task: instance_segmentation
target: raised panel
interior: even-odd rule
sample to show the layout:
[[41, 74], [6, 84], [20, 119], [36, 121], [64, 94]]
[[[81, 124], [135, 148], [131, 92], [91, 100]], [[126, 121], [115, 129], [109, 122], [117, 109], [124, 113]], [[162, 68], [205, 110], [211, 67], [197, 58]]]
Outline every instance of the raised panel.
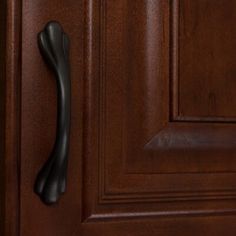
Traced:
[[[95, 2], [88, 7], [86, 41], [86, 92], [84, 143], [84, 170], [83, 220], [88, 221], [104, 220], [117, 218], [158, 216], [159, 215], [184, 214], [187, 210], [189, 214], [209, 214], [213, 211], [224, 214], [234, 203], [236, 195], [236, 169], [235, 148], [236, 128], [231, 121], [231, 117], [223, 124], [220, 116], [214, 114], [218, 120], [211, 122], [212, 116], [205, 122], [184, 122], [174, 121], [174, 101], [177, 90], [174, 89], [174, 76], [177, 71], [176, 58], [180, 53], [176, 48], [175, 37], [179, 34], [175, 24], [181, 13], [179, 6], [184, 10], [188, 9], [189, 1], [142, 0], [134, 1], [125, 0], [117, 1], [110, 1], [102, 0], [100, 9]], [[198, 0], [198, 4], [207, 12], [206, 1]], [[178, 28], [185, 24], [182, 19]], [[91, 23], [99, 22], [99, 27]], [[188, 79], [178, 77], [178, 81]], [[97, 37], [101, 38], [98, 43]]]

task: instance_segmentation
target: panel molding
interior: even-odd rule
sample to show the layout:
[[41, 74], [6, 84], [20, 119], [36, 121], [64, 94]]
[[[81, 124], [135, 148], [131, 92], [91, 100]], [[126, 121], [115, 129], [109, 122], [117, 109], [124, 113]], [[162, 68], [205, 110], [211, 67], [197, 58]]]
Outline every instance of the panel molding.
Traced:
[[189, 191], [164, 192], [132, 193], [124, 193], [104, 192], [100, 195], [99, 204], [109, 204], [113, 203], [117, 204], [138, 203], [162, 202], [170, 202], [193, 201], [198, 201], [221, 200], [229, 200], [236, 199], [236, 189], [229, 190], [225, 189], [220, 190], [204, 190], [206, 191], [201, 190]]

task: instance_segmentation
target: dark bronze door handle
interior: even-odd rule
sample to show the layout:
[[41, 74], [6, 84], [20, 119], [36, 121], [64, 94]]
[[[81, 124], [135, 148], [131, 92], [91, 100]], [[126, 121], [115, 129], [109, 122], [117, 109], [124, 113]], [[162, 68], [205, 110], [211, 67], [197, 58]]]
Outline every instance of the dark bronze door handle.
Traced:
[[45, 204], [52, 204], [57, 202], [61, 194], [65, 192], [66, 186], [66, 181], [68, 158], [69, 140], [70, 132], [71, 94], [69, 60], [69, 39], [58, 22], [51, 21], [47, 24], [43, 31], [38, 34], [38, 42], [41, 54], [47, 63], [56, 75], [58, 104], [57, 111], [57, 130], [55, 143], [51, 155], [38, 174], [35, 184], [35, 191], [40, 197]]

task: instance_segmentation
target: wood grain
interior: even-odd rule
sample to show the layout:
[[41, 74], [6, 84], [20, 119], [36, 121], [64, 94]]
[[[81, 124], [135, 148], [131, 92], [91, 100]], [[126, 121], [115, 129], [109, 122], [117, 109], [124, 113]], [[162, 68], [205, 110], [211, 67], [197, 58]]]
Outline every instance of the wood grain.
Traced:
[[20, 131], [19, 127], [20, 119], [20, 87], [21, 71], [20, 62], [21, 48], [20, 44], [21, 40], [21, 1], [9, 1], [1, 1], [1, 56], [1, 84], [0, 86], [2, 91], [1, 95], [1, 136], [4, 140], [1, 143], [1, 195], [2, 199], [1, 204], [1, 211], [3, 215], [1, 219], [1, 229], [3, 235], [16, 236], [19, 232], [19, 183], [20, 179], [19, 172], [19, 146], [20, 138], [19, 140]]
[[5, 81], [5, 75], [6, 77], [5, 68], [6, 54], [5, 50], [6, 40], [6, 24], [5, 26], [6, 20], [6, 2], [1, 0], [0, 5], [0, 53], [0, 106], [0, 158], [0, 186], [2, 186], [0, 190], [0, 222], [0, 234], [4, 236], [4, 227], [5, 229], [4, 220], [5, 196], [4, 192], [5, 190], [5, 178], [4, 168], [5, 146], [5, 94], [5, 88], [6, 90]]
[[[126, 220], [127, 215], [134, 219], [161, 214], [184, 214], [184, 208], [189, 216], [197, 214], [208, 215], [211, 210], [219, 215], [224, 214], [228, 208], [234, 207], [235, 197], [235, 169], [234, 127], [230, 120], [225, 120], [225, 125], [219, 120], [200, 124], [194, 122], [174, 122], [171, 118], [171, 73], [172, 67], [170, 58], [173, 54], [169, 46], [174, 33], [169, 33], [172, 29], [172, 19], [177, 16], [176, 5], [179, 1], [171, 1], [171, 5], [165, 1], [140, 1], [130, 2], [124, 1], [114, 2], [102, 1], [100, 8], [96, 4], [92, 4], [92, 14], [90, 14], [88, 31], [90, 47], [88, 53], [89, 76], [87, 77], [86, 98], [86, 120], [84, 160], [85, 179], [84, 186], [85, 194], [83, 200], [84, 213], [83, 218], [85, 222]], [[99, 16], [95, 11], [100, 12], [100, 50], [98, 52], [97, 29], [91, 22], [95, 22]], [[185, 2], [181, 2], [182, 8], [186, 7]], [[100, 62], [96, 57], [100, 57]]]
[[215, 2], [203, 0], [198, 1], [180, 0], [179, 3], [179, 23], [174, 27], [179, 27], [178, 43], [177, 47], [179, 48], [178, 59], [179, 67], [178, 71], [179, 75], [178, 84], [179, 93], [178, 100], [178, 115], [181, 120], [235, 122], [236, 112], [231, 108], [236, 106], [235, 92], [236, 88], [235, 76], [236, 60], [235, 48], [236, 46], [236, 31], [233, 23], [236, 19], [236, 14], [234, 10], [236, 7], [236, 1], [232, 0], [226, 2], [221, 0]]
[[[115, 1], [103, 0], [96, 1], [54, 0], [1, 1], [1, 5], [0, 38], [1, 44], [0, 67], [2, 91], [0, 95], [1, 147], [1, 185], [1, 235], [12, 236], [97, 236], [152, 236], [191, 235], [216, 236], [236, 234], [236, 178], [234, 104], [233, 98], [235, 57], [233, 52], [235, 31], [234, 27], [235, 17], [233, 10], [236, 6], [234, 0], [213, 2], [212, 0], [138, 0], [134, 1], [124, 0]], [[37, 44], [37, 35], [49, 20], [58, 20], [70, 37], [71, 45], [70, 50], [72, 93], [71, 141], [69, 154], [68, 187], [58, 204], [50, 207], [44, 205], [33, 191], [34, 181], [40, 168], [50, 154], [55, 137], [56, 123], [56, 87], [54, 76], [46, 66], [40, 54]]]

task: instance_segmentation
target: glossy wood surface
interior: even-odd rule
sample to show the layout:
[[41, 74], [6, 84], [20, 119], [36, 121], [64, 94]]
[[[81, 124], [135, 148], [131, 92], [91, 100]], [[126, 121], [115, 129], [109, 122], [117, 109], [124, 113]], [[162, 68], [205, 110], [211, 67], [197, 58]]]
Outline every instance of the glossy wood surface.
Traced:
[[[6, 48], [11, 56], [12, 67], [8, 66], [10, 88], [4, 81], [6, 109], [0, 113], [9, 115], [9, 108], [13, 112], [10, 120], [5, 118], [8, 138], [3, 152], [7, 169], [4, 180], [8, 185], [7, 198], [12, 194], [3, 217], [9, 220], [5, 225], [5, 235], [14, 236], [97, 236], [163, 236], [180, 235], [207, 236], [236, 235], [236, 143], [235, 108], [234, 93], [236, 86], [234, 79], [235, 65], [235, 40], [236, 32], [234, 28], [236, 1], [188, 0], [98, 0], [69, 1], [23, 0], [21, 5], [14, 8], [22, 18], [21, 25], [12, 26], [8, 33], [16, 40]], [[53, 75], [43, 62], [37, 44], [37, 34], [49, 20], [58, 20], [71, 39], [71, 46], [70, 50], [72, 94], [71, 144], [69, 155], [68, 180], [67, 190], [57, 205], [50, 207], [43, 205], [33, 191], [34, 181], [39, 169], [48, 157], [55, 138], [56, 123], [56, 86]], [[21, 59], [17, 64], [18, 54], [14, 54], [11, 45], [21, 50]], [[19, 222], [11, 232], [8, 227], [13, 225], [14, 216]], [[13, 171], [17, 166], [20, 177]], [[16, 37], [21, 31], [21, 41]], [[19, 64], [21, 71], [16, 76]], [[16, 214], [11, 211], [15, 205]]]

